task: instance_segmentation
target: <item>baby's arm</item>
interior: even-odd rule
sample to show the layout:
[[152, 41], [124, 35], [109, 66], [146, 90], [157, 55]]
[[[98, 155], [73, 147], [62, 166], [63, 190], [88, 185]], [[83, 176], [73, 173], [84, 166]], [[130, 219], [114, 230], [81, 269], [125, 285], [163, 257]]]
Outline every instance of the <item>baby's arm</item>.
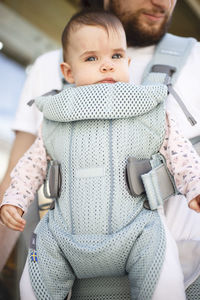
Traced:
[[176, 186], [180, 193], [186, 196], [190, 208], [200, 212], [200, 201], [199, 197], [200, 193], [200, 158], [193, 147], [189, 140], [184, 137], [180, 132], [174, 120], [167, 114], [167, 123], [166, 134], [164, 142], [160, 150], [161, 154], [166, 158], [167, 165], [169, 169], [175, 180]]
[[41, 133], [34, 143], [19, 161], [15, 168], [13, 170], [11, 174], [11, 183], [4, 196], [0, 209], [0, 216], [3, 223], [11, 229], [23, 231], [25, 224], [25, 220], [22, 219], [22, 215], [27, 211], [28, 207], [33, 200], [38, 189], [42, 184], [46, 175], [47, 165], [47, 158], [46, 153], [41, 136]]

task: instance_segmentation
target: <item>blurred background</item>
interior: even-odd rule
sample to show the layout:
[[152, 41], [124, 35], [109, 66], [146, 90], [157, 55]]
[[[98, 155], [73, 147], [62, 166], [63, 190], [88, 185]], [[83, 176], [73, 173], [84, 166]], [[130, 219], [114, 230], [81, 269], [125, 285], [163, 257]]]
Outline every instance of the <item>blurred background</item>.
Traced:
[[[31, 65], [38, 56], [45, 52], [56, 49], [61, 47], [60, 38], [63, 29], [69, 19], [80, 7], [79, 0], [0, 0], [0, 182], [6, 169], [10, 150], [14, 135], [11, 129], [12, 123], [23, 84]], [[200, 0], [178, 0], [169, 32], [182, 36], [192, 36], [200, 41]], [[6, 294], [6, 286], [0, 286], [0, 292], [5, 289], [5, 293], [0, 294], [0, 300], [16, 299], [10, 290], [10, 295]], [[7, 286], [13, 283], [12, 282], [8, 274]], [[11, 261], [9, 267], [15, 269]], [[4, 270], [4, 277], [7, 271]], [[93, 0], [97, 2], [103, 0]]]

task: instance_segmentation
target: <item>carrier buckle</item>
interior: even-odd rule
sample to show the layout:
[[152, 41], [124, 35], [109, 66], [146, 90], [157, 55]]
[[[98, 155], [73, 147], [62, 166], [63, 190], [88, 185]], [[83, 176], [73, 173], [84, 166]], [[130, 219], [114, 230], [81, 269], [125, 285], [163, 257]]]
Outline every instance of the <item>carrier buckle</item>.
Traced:
[[166, 200], [173, 195], [178, 194], [173, 177], [168, 170], [165, 162], [161, 159], [160, 155], [155, 154], [157, 155], [153, 155], [152, 159], [137, 159], [133, 157], [128, 158], [128, 162], [125, 171], [127, 188], [132, 196], [136, 197], [140, 196], [145, 193], [147, 198], [144, 204], [144, 208], [154, 210], [163, 205]]
[[128, 160], [126, 167], [125, 173], [126, 175], [126, 182], [128, 190], [131, 195], [136, 197], [141, 195], [146, 192], [145, 191], [144, 185], [142, 181], [141, 175], [147, 173], [152, 170], [151, 164], [149, 159], [138, 159], [134, 157], [129, 157]]
[[49, 163], [48, 171], [47, 173], [47, 177], [44, 186], [44, 194], [46, 198], [57, 198], [60, 196], [61, 188], [61, 178], [60, 165], [58, 161], [56, 160], [51, 160]]

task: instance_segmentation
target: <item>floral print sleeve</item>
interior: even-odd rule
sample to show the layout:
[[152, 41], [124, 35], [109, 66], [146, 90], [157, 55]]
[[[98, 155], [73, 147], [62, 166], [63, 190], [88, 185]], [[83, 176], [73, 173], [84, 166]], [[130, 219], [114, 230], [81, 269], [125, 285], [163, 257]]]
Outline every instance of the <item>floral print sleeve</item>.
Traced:
[[19, 161], [16, 166], [13, 170], [11, 174], [11, 183], [4, 196], [1, 206], [8, 204], [16, 206], [21, 208], [25, 212], [27, 211], [28, 207], [34, 199], [36, 193], [40, 186], [42, 185], [46, 175], [47, 165], [47, 159], [46, 150], [45, 150], [41, 135], [41, 130], [39, 135], [32, 146], [28, 150]]
[[196, 152], [189, 140], [185, 138], [177, 127], [175, 121], [167, 114], [167, 122], [166, 133], [164, 141], [162, 146], [160, 152], [165, 158], [169, 169], [175, 180], [177, 188], [181, 194], [184, 194], [189, 202], [198, 195], [200, 194], [200, 156]]

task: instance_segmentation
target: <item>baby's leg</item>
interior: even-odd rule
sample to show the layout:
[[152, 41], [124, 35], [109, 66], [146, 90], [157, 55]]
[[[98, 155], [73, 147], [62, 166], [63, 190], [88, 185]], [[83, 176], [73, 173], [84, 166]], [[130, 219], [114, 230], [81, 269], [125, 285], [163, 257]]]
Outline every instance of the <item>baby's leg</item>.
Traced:
[[[131, 299], [144, 300], [178, 300], [186, 300], [184, 289], [183, 276], [179, 261], [178, 253], [176, 245], [165, 225], [166, 245], [166, 251], [164, 257], [164, 262], [163, 260], [161, 243], [156, 244], [155, 241], [159, 232], [158, 227], [158, 223], [152, 224], [147, 224], [147, 225], [143, 232], [142, 232], [133, 246], [127, 262], [126, 270], [127, 270], [131, 288]], [[162, 264], [161, 269], [157, 268], [157, 264], [160, 265]], [[149, 230], [153, 226], [156, 231]]]
[[[29, 272], [28, 267], [28, 260], [27, 260], [21, 277], [20, 282], [20, 300], [28, 300], [26, 299], [33, 300], [37, 300], [37, 299], [32, 288]], [[69, 293], [67, 296], [66, 300], [70, 300], [71, 298], [71, 289]]]

